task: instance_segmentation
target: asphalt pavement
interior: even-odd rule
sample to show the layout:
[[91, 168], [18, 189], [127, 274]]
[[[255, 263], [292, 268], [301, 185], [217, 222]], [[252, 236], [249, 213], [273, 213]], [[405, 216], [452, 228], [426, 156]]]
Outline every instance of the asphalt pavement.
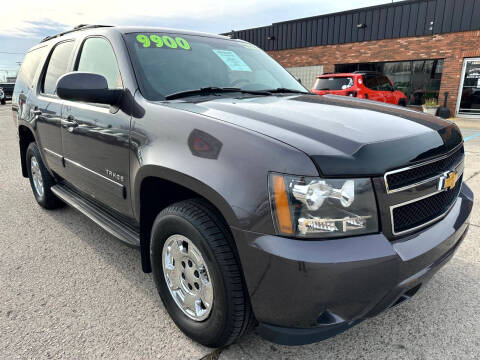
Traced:
[[46, 359], [50, 358], [79, 359], [103, 358], [108, 359], [199, 359], [206, 356], [213, 359], [413, 359], [480, 359], [480, 206], [480, 127], [465, 129], [467, 159], [466, 180], [477, 196], [469, 234], [453, 259], [412, 299], [331, 339], [315, 344], [298, 347], [279, 346], [264, 340], [254, 333], [249, 334], [237, 344], [215, 351], [196, 344], [181, 333], [170, 319], [161, 302], [150, 274], [142, 273], [138, 251], [123, 244], [70, 207], [46, 212], [35, 203], [28, 180], [21, 177], [18, 145], [9, 105], [0, 108], [0, 359]]

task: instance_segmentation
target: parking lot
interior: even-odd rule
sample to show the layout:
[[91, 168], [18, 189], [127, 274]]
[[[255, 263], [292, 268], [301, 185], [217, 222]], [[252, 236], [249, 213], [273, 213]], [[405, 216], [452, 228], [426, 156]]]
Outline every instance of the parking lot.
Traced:
[[470, 126], [462, 130], [466, 139], [467, 165], [464, 179], [476, 194], [476, 200], [469, 234], [451, 262], [441, 269], [428, 285], [412, 299], [331, 339], [315, 344], [299, 347], [279, 346], [266, 341], [254, 333], [248, 335], [239, 343], [217, 351], [197, 345], [181, 333], [170, 319], [157, 294], [151, 275], [142, 273], [138, 251], [124, 245], [79, 213], [68, 207], [53, 211], [45, 211], [36, 204], [28, 180], [21, 177], [18, 146], [9, 104], [0, 107], [0, 327], [0, 359], [46, 358], [177, 359], [199, 359], [204, 357], [226, 359], [415, 359], [480, 359], [480, 209], [480, 127]]

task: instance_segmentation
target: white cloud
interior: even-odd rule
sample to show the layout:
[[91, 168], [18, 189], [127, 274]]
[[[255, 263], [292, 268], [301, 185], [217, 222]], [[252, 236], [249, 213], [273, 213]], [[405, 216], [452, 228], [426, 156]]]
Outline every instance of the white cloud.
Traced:
[[[41, 29], [56, 28], [51, 25], [62, 25], [69, 27], [84, 23], [95, 24], [116, 24], [127, 18], [132, 19], [138, 23], [142, 23], [152, 18], [163, 19], [179, 18], [183, 17], [189, 19], [209, 19], [236, 16], [248, 13], [255, 9], [259, 11], [273, 3], [268, 1], [260, 2], [253, 0], [231, 1], [219, 1], [211, 0], [197, 1], [191, 0], [169, 1], [148, 0], [136, 1], [88, 0], [78, 1], [56, 0], [24, 0], [22, 1], [6, 1], [2, 6], [2, 13], [9, 15], [1, 17], [0, 26], [0, 35], [15, 36], [26, 36]], [[313, 0], [300, 0], [299, 3], [313, 3]], [[278, 0], [274, 3], [287, 3], [283, 0]]]
[[[293, 2], [288, 0], [243, 0], [239, 1], [225, 0], [177, 0], [169, 1], [147, 0], [128, 1], [100, 0], [29, 0], [15, 1], [2, 1], [2, 19], [0, 23], [0, 35], [25, 37], [34, 34], [53, 32], [80, 24], [122, 24], [139, 25], [156, 20], [189, 19], [195, 21], [203, 20], [223, 23], [222, 30], [239, 29], [245, 26], [254, 26], [269, 25], [265, 23], [256, 24], [254, 18], [259, 18], [265, 21], [275, 22], [302, 16], [310, 16], [331, 11], [336, 11], [386, 2], [386, 0], [352, 0], [335, 2], [314, 0], [297, 0]], [[282, 19], [268, 17], [269, 12], [276, 9], [285, 9]]]

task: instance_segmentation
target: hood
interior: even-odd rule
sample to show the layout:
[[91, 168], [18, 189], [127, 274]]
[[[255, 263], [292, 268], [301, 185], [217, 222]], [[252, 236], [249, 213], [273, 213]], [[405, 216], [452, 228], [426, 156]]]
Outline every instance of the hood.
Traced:
[[168, 106], [204, 115], [237, 125], [273, 138], [290, 145], [306, 153], [315, 163], [323, 176], [380, 176], [389, 170], [401, 167], [446, 153], [462, 143], [462, 136], [457, 126], [451, 122], [415, 111], [391, 105], [341, 96], [294, 95], [245, 98], [228, 98], [220, 97], [195, 103], [182, 101], [176, 102], [168, 102]]

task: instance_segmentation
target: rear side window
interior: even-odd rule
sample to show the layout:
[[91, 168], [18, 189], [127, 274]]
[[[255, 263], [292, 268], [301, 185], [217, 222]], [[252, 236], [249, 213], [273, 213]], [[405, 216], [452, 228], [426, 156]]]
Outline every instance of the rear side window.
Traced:
[[354, 82], [352, 77], [331, 77], [329, 78], [317, 78], [313, 88], [316, 90], [344, 90], [349, 88], [353, 86]]
[[385, 91], [389, 91], [393, 90], [393, 88], [389, 80], [386, 76], [378, 76], [378, 80], [377, 78], [378, 84], [378, 90]]
[[46, 46], [39, 48], [35, 49], [27, 53], [24, 59], [20, 70], [17, 78], [17, 82], [24, 88], [31, 86], [32, 82], [40, 64], [40, 62], [43, 58], [46, 52], [47, 48]]
[[43, 84], [42, 89], [42, 93], [54, 95], [56, 91], [56, 85], [58, 80], [61, 76], [67, 72], [70, 58], [73, 49], [74, 43], [73, 41], [69, 41], [58, 44], [53, 51], [49, 61]]
[[366, 87], [372, 90], [378, 90], [378, 81], [377, 79], [378, 77], [374, 75], [368, 75], [364, 76], [364, 83]]
[[392, 91], [393, 87], [389, 80], [386, 76], [382, 75], [366, 75], [365, 78], [365, 86], [370, 89], [372, 90], [383, 91]]
[[106, 39], [97, 37], [98, 38], [89, 38], [84, 42], [81, 53], [79, 62], [77, 67], [77, 71], [88, 72], [98, 74], [104, 76], [107, 81], [109, 89], [123, 88], [123, 86], [116, 58], [113, 50], [110, 44]]

